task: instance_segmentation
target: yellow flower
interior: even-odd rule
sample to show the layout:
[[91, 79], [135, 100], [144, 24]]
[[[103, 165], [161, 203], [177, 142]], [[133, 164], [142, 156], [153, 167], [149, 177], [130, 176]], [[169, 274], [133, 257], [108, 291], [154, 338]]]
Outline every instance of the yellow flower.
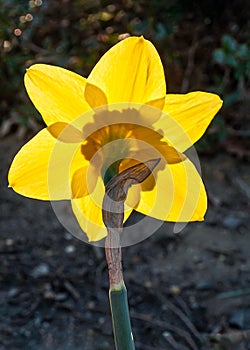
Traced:
[[35, 64], [28, 69], [25, 78], [25, 86], [32, 101], [41, 114], [47, 126], [42, 130], [21, 149], [14, 159], [9, 172], [9, 186], [22, 195], [33, 198], [45, 200], [71, 200], [73, 211], [81, 227], [91, 241], [96, 241], [106, 236], [106, 230], [102, 220], [102, 201], [105, 188], [103, 182], [109, 180], [115, 172], [119, 172], [138, 162], [157, 157], [162, 159], [154, 174], [140, 185], [133, 186], [129, 191], [125, 209], [125, 221], [134, 209], [142, 213], [161, 220], [186, 222], [190, 221], [203, 220], [207, 205], [206, 193], [201, 179], [194, 165], [183, 153], [187, 149], [200, 138], [223, 103], [217, 95], [203, 92], [192, 92], [184, 95], [167, 94], [163, 67], [157, 51], [150, 42], [141, 37], [130, 37], [113, 46], [98, 62], [87, 79], [62, 68], [43, 64]]

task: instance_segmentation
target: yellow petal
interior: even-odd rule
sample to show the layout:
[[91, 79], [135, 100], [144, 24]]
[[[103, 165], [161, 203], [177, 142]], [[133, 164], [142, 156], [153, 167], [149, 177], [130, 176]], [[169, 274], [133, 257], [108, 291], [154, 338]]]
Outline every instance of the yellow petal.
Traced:
[[28, 197], [47, 200], [49, 199], [48, 178], [49, 159], [56, 141], [45, 128], [37, 134], [37, 135], [24, 145], [15, 157], [11, 165], [8, 176], [9, 184], [16, 192]]
[[106, 96], [102, 90], [96, 86], [87, 82], [85, 89], [85, 98], [88, 103], [93, 109], [98, 107], [107, 105], [108, 101]]
[[[84, 155], [82, 153], [81, 148], [81, 144], [76, 145], [75, 143], [75, 147], [71, 147], [73, 146], [71, 144], [69, 148], [70, 151], [65, 154], [67, 155], [68, 153], [68, 158], [67, 162], [71, 163], [70, 164], [70, 175], [72, 181], [72, 179], [74, 174], [79, 168], [89, 166], [89, 161], [85, 159]], [[58, 157], [58, 155], [60, 159], [61, 147], [65, 148], [62, 142], [58, 142], [56, 150], [55, 151], [54, 149], [52, 161], [54, 157]]]
[[178, 222], [202, 221], [207, 207], [207, 200], [205, 188], [199, 174], [192, 163], [187, 158], [185, 161], [177, 164], [173, 164], [166, 166], [164, 170], [157, 173], [156, 182], [156, 186], [152, 187], [151, 185], [147, 186], [147, 181], [152, 181], [152, 177], [145, 181], [144, 188], [150, 187], [152, 191], [142, 191], [140, 203], [135, 210], [160, 220]]
[[24, 80], [26, 89], [32, 101], [42, 116], [47, 125], [58, 122], [59, 121], [68, 123], [72, 121], [90, 109], [90, 108], [84, 97], [85, 86], [87, 80], [79, 75], [60, 67], [43, 64], [35, 64], [27, 70]]
[[72, 199], [71, 203], [72, 205], [72, 209], [82, 230], [86, 233], [89, 241], [96, 241], [100, 240], [106, 236], [107, 232], [104, 224], [102, 220], [102, 211], [100, 207], [95, 203], [90, 194], [81, 198], [77, 199]]
[[[164, 158], [168, 164], [177, 163], [183, 161], [185, 158], [185, 156], [177, 151], [174, 147], [170, 146], [167, 141], [162, 135], [161, 133], [154, 130], [150, 127], [147, 127], [138, 125], [134, 125], [133, 132], [133, 137], [137, 138], [138, 145], [138, 152], [136, 152], [137, 158], [142, 160], [158, 158], [159, 156]], [[138, 140], [144, 141], [141, 144]]]
[[165, 80], [163, 67], [159, 56], [153, 45], [142, 37], [130, 37], [120, 42], [111, 48], [100, 60], [96, 65], [88, 78], [89, 82], [99, 87], [106, 95], [109, 103], [128, 102], [144, 103], [159, 99], [165, 96], [166, 90]]
[[32, 198], [44, 200], [62, 200], [71, 198], [71, 190], [70, 171], [73, 172], [82, 165], [86, 164], [86, 161], [80, 153], [78, 144], [68, 144], [57, 141], [50, 133], [47, 129], [42, 129], [37, 135], [24, 145], [15, 157], [10, 168], [8, 178], [10, 187], [20, 194]]
[[65, 123], [61, 122], [57, 122], [47, 127], [47, 129], [51, 134], [53, 137], [63, 142], [70, 143], [79, 143], [83, 140], [83, 136], [81, 131], [76, 128], [72, 125]]
[[89, 194], [91, 194], [94, 189], [96, 185], [97, 179], [98, 174], [95, 168], [90, 165], [88, 166], [82, 167], [76, 170], [73, 175], [71, 184], [72, 196], [74, 198], [80, 198]]
[[[156, 109], [157, 111], [157, 109], [162, 110], [165, 104], [165, 96], [151, 101], [146, 102], [146, 106], [147, 105], [151, 107], [153, 107], [152, 110]], [[151, 113], [153, 112], [149, 110], [147, 112]], [[140, 111], [141, 113], [141, 108]], [[153, 122], [155, 122], [154, 120]]]
[[222, 105], [222, 101], [216, 94], [201, 92], [193, 92], [181, 95], [177, 94], [167, 94], [165, 102], [164, 111], [166, 115], [156, 122], [155, 127], [163, 130], [165, 136], [172, 144], [175, 148], [182, 152], [189, 148], [193, 144], [203, 135], [211, 121]]
[[[104, 196], [105, 190], [103, 182], [99, 177], [96, 186], [92, 194], [85, 196], [81, 198], [72, 199], [71, 203], [73, 211], [81, 228], [86, 234], [89, 241], [97, 241], [102, 239], [107, 235], [107, 231], [102, 219], [102, 203]], [[125, 204], [124, 222], [125, 222], [133, 210]]]
[[76, 170], [72, 178], [71, 187], [72, 193], [72, 197], [75, 198], [80, 198], [88, 194], [87, 183], [87, 171], [88, 167], [87, 166]]
[[[125, 201], [125, 206], [126, 210], [132, 209], [137, 207], [138, 203], [139, 205], [141, 190], [140, 192], [140, 187], [136, 185], [133, 185], [133, 186], [129, 188], [127, 195], [127, 197]], [[130, 190], [132, 189], [130, 188], [135, 187], [133, 191]]]

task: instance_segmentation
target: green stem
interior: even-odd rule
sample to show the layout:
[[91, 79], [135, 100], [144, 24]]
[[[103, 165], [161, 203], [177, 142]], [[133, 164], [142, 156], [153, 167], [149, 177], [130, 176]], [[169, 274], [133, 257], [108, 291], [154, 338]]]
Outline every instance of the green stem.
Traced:
[[117, 286], [116, 288], [110, 289], [109, 294], [111, 310], [114, 336], [116, 350], [135, 350], [135, 346], [134, 344], [130, 321], [129, 310], [128, 306], [127, 291], [125, 286], [123, 282], [119, 287]]

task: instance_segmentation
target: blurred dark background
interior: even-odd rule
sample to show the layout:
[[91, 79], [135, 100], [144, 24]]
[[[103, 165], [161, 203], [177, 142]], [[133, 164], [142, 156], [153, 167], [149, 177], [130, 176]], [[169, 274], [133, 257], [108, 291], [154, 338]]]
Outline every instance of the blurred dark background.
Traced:
[[[25, 91], [23, 77], [26, 67], [38, 62], [58, 65], [87, 76], [102, 54], [126, 35], [142, 35], [153, 42], [160, 54], [166, 73], [168, 93], [181, 93], [200, 90], [218, 93], [224, 101], [223, 106], [204, 136], [196, 145], [200, 158], [209, 201], [205, 222], [189, 224], [180, 234], [173, 235], [173, 225], [167, 222], [153, 236], [137, 245], [123, 249], [123, 259], [134, 333], [137, 349], [150, 350], [250, 350], [250, 203], [250, 120], [249, 116], [250, 72], [250, 6], [248, 0], [205, 0], [201, 1], [175, 0], [162, 1], [154, 0], [123, 1], [79, 0], [34, 0], [26, 1], [0, 0], [0, 260], [0, 350], [56, 350], [101, 350], [114, 348], [108, 298], [108, 278], [104, 252], [80, 241], [68, 233], [57, 220], [49, 203], [25, 198], [7, 188], [7, 174], [10, 163], [18, 149], [43, 126], [42, 118], [32, 105]], [[133, 213], [130, 223], [140, 219], [141, 215]]]
[[248, 113], [249, 105], [250, 51], [249, 21], [250, 9], [248, 0], [234, 0], [230, 2], [221, 0], [189, 1], [185, 0], [153, 1], [141, 0], [136, 1], [126, 0], [113, 2], [97, 0], [64, 0], [60, 1], [46, 0], [15, 1], [11, 0], [0, 0], [0, 43], [1, 47], [0, 58], [1, 89], [0, 116], [2, 136], [18, 128], [20, 134], [38, 127], [41, 118], [28, 99], [23, 84], [23, 76], [26, 68], [37, 61], [62, 66], [87, 77], [99, 57], [127, 33], [131, 35], [142, 35], [153, 42], [159, 52], [165, 68], [169, 93], [183, 93], [195, 90], [204, 90], [218, 93], [224, 99], [224, 107], [209, 130], [209, 134], [200, 144], [201, 149], [210, 152], [217, 146], [226, 145], [229, 152], [248, 153], [241, 150], [238, 139], [246, 146], [246, 139], [249, 135], [249, 122]]

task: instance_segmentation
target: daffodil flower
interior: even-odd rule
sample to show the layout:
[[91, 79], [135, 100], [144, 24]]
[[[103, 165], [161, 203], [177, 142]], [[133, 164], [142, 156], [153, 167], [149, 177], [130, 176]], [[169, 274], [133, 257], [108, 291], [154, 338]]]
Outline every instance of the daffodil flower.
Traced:
[[22, 147], [14, 159], [9, 172], [9, 186], [24, 196], [44, 200], [71, 200], [73, 211], [81, 227], [90, 241], [97, 241], [106, 236], [106, 230], [102, 218], [102, 201], [105, 191], [105, 185], [113, 176], [137, 162], [159, 157], [161, 161], [156, 169], [155, 176], [151, 176], [140, 185], [131, 187], [125, 205], [125, 221], [133, 209], [160, 220], [185, 222], [203, 220], [207, 205], [206, 192], [200, 176], [194, 165], [183, 153], [195, 143], [203, 134], [214, 116], [223, 104], [217, 95], [199, 91], [186, 94], [166, 94], [166, 86], [163, 68], [160, 58], [153, 44], [142, 37], [129, 37], [112, 47], [98, 62], [87, 79], [63, 68], [44, 64], [35, 64], [28, 69], [25, 76], [25, 86], [31, 100], [42, 116], [47, 126]]

